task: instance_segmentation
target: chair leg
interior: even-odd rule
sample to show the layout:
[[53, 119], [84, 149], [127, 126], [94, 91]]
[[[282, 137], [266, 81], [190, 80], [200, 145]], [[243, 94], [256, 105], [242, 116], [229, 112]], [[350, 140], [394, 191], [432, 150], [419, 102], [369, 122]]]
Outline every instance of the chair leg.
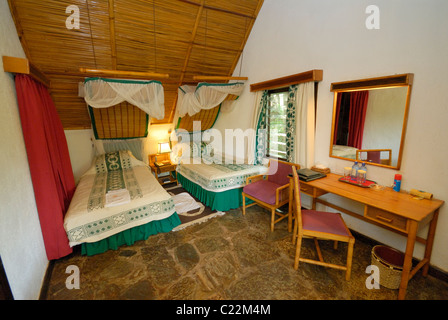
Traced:
[[[294, 220], [294, 207], [291, 200], [290, 200], [288, 206], [288, 232], [291, 232], [293, 220]], [[289, 199], [293, 199], [292, 198], [292, 196], [290, 195]]]
[[296, 270], [298, 269], [300, 256], [301, 250], [302, 237], [303, 236], [299, 235], [297, 237], [296, 251], [295, 255], [294, 268]]
[[320, 249], [320, 248], [317, 238], [314, 238], [315, 245], [319, 260], [319, 261], [324, 262], [321, 250]]
[[274, 230], [275, 218], [275, 209], [271, 209], [271, 232], [275, 231]]
[[348, 281], [350, 280], [352, 264], [353, 251], [355, 239], [350, 239], [348, 245], [347, 261], [346, 280]]
[[245, 196], [243, 192], [242, 194], [242, 198], [243, 212], [243, 216], [244, 216], [246, 212], [245, 211], [246, 207], [245, 209]]
[[294, 245], [296, 240], [297, 234], [298, 225], [296, 224], [298, 224], [297, 219], [295, 219], [294, 224], [293, 232], [292, 243]]

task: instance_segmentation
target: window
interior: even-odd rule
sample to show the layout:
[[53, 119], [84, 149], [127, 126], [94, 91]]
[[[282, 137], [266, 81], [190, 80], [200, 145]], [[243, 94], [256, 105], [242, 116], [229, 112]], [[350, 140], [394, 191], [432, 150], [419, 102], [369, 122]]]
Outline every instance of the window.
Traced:
[[268, 134], [267, 153], [268, 156], [275, 157], [281, 159], [286, 160], [286, 124], [287, 114], [288, 92], [288, 88], [281, 88], [283, 89], [269, 91], [269, 107], [267, 111], [267, 130]]

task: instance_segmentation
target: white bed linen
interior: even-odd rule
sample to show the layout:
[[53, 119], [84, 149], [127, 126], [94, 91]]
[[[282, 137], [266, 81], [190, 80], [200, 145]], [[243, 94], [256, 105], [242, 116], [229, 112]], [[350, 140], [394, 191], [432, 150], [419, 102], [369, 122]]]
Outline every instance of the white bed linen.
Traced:
[[199, 185], [206, 190], [215, 192], [219, 192], [242, 187], [246, 184], [246, 178], [255, 175], [265, 173], [267, 172], [267, 167], [260, 165], [236, 164], [208, 164], [203, 163], [199, 164], [179, 164], [176, 171], [191, 181]]
[[112, 235], [133, 227], [139, 226], [152, 221], [164, 219], [172, 215], [175, 211], [175, 206], [172, 198], [157, 181], [150, 171], [150, 168], [142, 163], [144, 165], [132, 167], [135, 178], [133, 183], [137, 183], [139, 190], [130, 202], [119, 206], [109, 207], [102, 205], [97, 205], [91, 210], [92, 204], [88, 202], [92, 192], [92, 188], [95, 184], [95, 171], [89, 170], [86, 174], [82, 176], [76, 190], [64, 221], [64, 226], [68, 236], [70, 247], [85, 242], [95, 242], [106, 238]]
[[348, 146], [338, 145], [333, 145], [332, 151], [332, 155], [335, 156], [344, 158], [355, 159], [356, 157], [356, 152], [357, 148]]

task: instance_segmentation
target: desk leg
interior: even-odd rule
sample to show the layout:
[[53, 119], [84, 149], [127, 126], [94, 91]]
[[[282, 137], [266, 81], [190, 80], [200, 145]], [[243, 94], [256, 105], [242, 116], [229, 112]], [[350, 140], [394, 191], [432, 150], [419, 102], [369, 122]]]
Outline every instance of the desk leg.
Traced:
[[416, 221], [410, 220], [409, 229], [405, 254], [402, 274], [401, 281], [399, 288], [398, 299], [400, 300], [404, 300], [406, 293], [408, 283], [411, 269], [412, 269], [412, 261], [414, 248], [416, 237], [418, 227], [418, 223]]
[[[316, 210], [317, 197], [314, 195], [313, 194], [312, 205], [312, 210]], [[315, 190], [314, 192], [316, 192]]]
[[439, 211], [439, 209], [437, 209], [434, 213], [433, 218], [431, 221], [429, 228], [426, 245], [425, 250], [424, 259], [428, 259], [426, 264], [425, 265], [422, 270], [422, 275], [426, 277], [428, 274], [429, 269], [430, 261], [433, 245], [435, 234], [437, 223]]

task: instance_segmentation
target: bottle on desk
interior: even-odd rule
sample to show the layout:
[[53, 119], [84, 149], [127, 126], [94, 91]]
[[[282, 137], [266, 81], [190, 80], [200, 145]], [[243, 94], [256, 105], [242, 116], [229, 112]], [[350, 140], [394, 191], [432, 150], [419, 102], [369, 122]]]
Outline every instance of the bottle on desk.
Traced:
[[395, 174], [394, 181], [393, 190], [397, 192], [399, 192], [401, 187], [401, 185], [402, 175], [400, 174]]
[[355, 183], [357, 183], [358, 171], [360, 167], [359, 166], [357, 161], [356, 160], [353, 166], [352, 165], [351, 177], [351, 181]]

